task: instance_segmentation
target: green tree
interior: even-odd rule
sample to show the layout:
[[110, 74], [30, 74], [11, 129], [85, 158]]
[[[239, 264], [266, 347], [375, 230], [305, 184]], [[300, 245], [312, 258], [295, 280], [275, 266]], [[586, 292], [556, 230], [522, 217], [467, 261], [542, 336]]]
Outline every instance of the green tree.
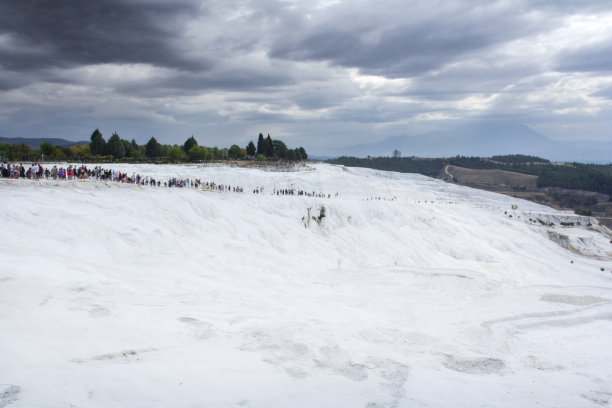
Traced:
[[121, 139], [121, 141], [123, 145], [125, 153], [124, 157], [133, 157], [132, 146], [130, 142], [124, 139]]
[[119, 159], [123, 158], [125, 155], [125, 148], [123, 143], [118, 134], [115, 131], [107, 143], [106, 150], [107, 154], [114, 156], [114, 158]]
[[303, 147], [299, 147], [298, 149], [299, 151], [301, 161], [302, 160], [306, 160], [308, 157], [308, 156], [304, 148]]
[[264, 137], [262, 133], [260, 133], [258, 137], [258, 139], [256, 151], [256, 155], [264, 154], [266, 149], [265, 148], [265, 142]]
[[140, 146], [137, 143], [134, 138], [133, 138], [130, 144], [131, 144], [131, 150], [130, 148], [131, 156], [131, 157], [138, 158], [142, 155]]
[[69, 154], [69, 156], [71, 159], [82, 160], [83, 156], [82, 158], [81, 150], [78, 146], [74, 145], [68, 148]]
[[256, 148], [255, 143], [254, 145], [253, 141], [250, 141], [246, 148], [246, 154], [249, 156], [255, 156], [257, 151]]
[[90, 146], [92, 155], [102, 155], [106, 154], [106, 142], [101, 133], [97, 127], [92, 134], [91, 139]]
[[2, 143], [0, 143], [0, 160], [6, 161], [4, 160], [9, 160], [9, 157], [10, 145]]
[[70, 147], [66, 147], [58, 146], [58, 152], [61, 152], [63, 157], [67, 158], [71, 158], [73, 156], [73, 152]]
[[68, 157], [65, 150], [62, 148], [58, 146], [55, 153], [55, 158], [58, 160], [64, 160]]
[[273, 157], [275, 154], [273, 141], [268, 133], [266, 140], [265, 138], [265, 143], [266, 149], [264, 154], [268, 157]]
[[90, 145], [89, 144], [85, 144], [80, 146], [80, 154], [82, 157], [89, 158], [91, 155]]
[[193, 162], [206, 160], [208, 155], [208, 149], [202, 146], [194, 146], [189, 150], [188, 154], [189, 160]]
[[39, 148], [46, 159], [50, 159], [50, 158], [54, 157], [56, 149], [54, 145], [52, 143], [48, 142], [42, 142]]
[[265, 161], [266, 159], [266, 158], [263, 154], [260, 154], [256, 155], [256, 160], [259, 161]]
[[241, 152], [241, 148], [238, 145], [234, 144], [229, 149], [229, 157], [232, 159], [238, 159], [242, 158]]
[[147, 142], [145, 150], [146, 152], [146, 156], [150, 158], [158, 158], [162, 156], [162, 147], [157, 140], [153, 137]]
[[218, 147], [211, 147], [210, 149], [209, 147], [209, 152], [212, 153], [212, 158], [215, 160], [220, 160], [221, 156], [220, 151]]
[[172, 147], [171, 147], [168, 152], [168, 157], [170, 161], [175, 163], [181, 161], [185, 158], [185, 154], [182, 148], [176, 145]]
[[8, 159], [12, 161], [15, 160], [30, 160], [30, 158], [32, 151], [31, 147], [24, 144], [18, 144], [16, 145], [10, 145], [8, 151]]
[[287, 156], [288, 149], [285, 143], [279, 140], [273, 140], [272, 143], [273, 148], [272, 150], [275, 156], [284, 160]]
[[198, 146], [198, 144], [196, 140], [193, 136], [193, 135], [188, 139], [186, 140], [183, 147], [185, 152], [188, 153], [194, 146]]
[[160, 144], [160, 157], [168, 157], [168, 155], [169, 151], [172, 146], [163, 144]]
[[124, 139], [120, 139], [124, 147], [125, 151], [125, 157], [129, 157], [132, 158], [137, 159], [143, 156], [144, 155], [143, 150], [143, 146], [139, 146], [133, 138], [130, 142]]

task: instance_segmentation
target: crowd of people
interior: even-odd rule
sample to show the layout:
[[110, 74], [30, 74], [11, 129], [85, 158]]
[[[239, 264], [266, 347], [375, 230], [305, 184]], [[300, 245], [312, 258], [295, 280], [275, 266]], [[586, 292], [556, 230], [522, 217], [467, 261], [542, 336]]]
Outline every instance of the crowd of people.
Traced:
[[[273, 192], [277, 195], [287, 195], [294, 196], [292, 195], [303, 196], [323, 198], [331, 198], [331, 194], [327, 194], [312, 192], [307, 192], [303, 190], [296, 190], [292, 188], [290, 189], [278, 189]], [[336, 193], [335, 196], [338, 196], [338, 193]]]
[[[100, 166], [90, 168], [85, 165], [69, 165], [65, 167], [54, 165], [50, 168], [45, 168], [39, 163], [34, 163], [28, 167], [21, 164], [2, 163], [0, 167], [0, 177], [14, 179], [22, 178], [36, 180], [79, 180], [83, 179], [109, 181], [155, 187], [188, 187], [210, 191], [243, 193], [245, 188], [234, 185], [222, 184], [210, 181], [203, 181], [199, 179], [183, 178], [171, 178], [162, 182], [150, 176], [144, 176], [134, 173], [130, 174], [110, 169], [105, 169]], [[331, 198], [331, 194], [325, 194], [289, 188], [287, 189], [274, 189], [271, 194], [278, 195], [303, 196], [325, 198]], [[264, 186], [257, 187], [253, 190], [253, 194], [263, 194]]]
[[22, 178], [37, 179], [42, 177], [45, 173], [45, 169], [40, 164], [34, 163], [28, 168], [24, 167], [23, 164], [18, 164], [3, 163], [0, 167], [0, 176], [3, 178], [8, 178], [13, 179]]
[[73, 180], [86, 179], [118, 182], [145, 186], [158, 187], [184, 187], [199, 188], [211, 191], [223, 191], [242, 192], [244, 191], [242, 187], [220, 184], [213, 182], [204, 182], [199, 179], [181, 178], [172, 178], [162, 182], [162, 181], [149, 176], [142, 176], [136, 173], [129, 175], [125, 172], [122, 172], [110, 169], [105, 169], [100, 166], [89, 168], [85, 165], [70, 165], [66, 168], [55, 165], [51, 168], [44, 168], [41, 164], [35, 163], [27, 167], [22, 164], [17, 164], [3, 163], [0, 167], [0, 171], [1, 177], [5, 178], [16, 179], [23, 178], [35, 180], [43, 179], [52, 180]]

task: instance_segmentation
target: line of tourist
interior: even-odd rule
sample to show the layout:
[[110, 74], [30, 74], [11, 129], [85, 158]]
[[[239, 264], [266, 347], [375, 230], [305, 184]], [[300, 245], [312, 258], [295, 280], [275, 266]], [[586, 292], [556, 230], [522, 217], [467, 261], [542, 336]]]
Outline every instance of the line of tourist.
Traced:
[[[70, 165], [66, 168], [55, 165], [51, 168], [45, 168], [38, 162], [26, 167], [22, 164], [3, 163], [0, 167], [0, 177], [5, 178], [16, 179], [23, 178], [35, 180], [43, 179], [52, 180], [73, 180], [88, 179], [110, 181], [155, 187], [188, 187], [210, 191], [229, 192], [244, 192], [243, 187], [229, 185], [208, 181], [204, 182], [199, 179], [181, 178], [172, 178], [166, 181], [157, 180], [149, 176], [144, 176], [134, 173], [130, 174], [110, 169], [105, 169], [100, 166], [90, 168], [85, 165]], [[325, 198], [331, 198], [331, 194], [311, 192], [291, 188], [287, 189], [274, 189], [272, 195], [292, 195]], [[253, 194], [263, 194], [264, 186], [257, 187], [253, 190]]]
[[[292, 188], [288, 189], [275, 189], [274, 194], [278, 195], [303, 196], [323, 198], [331, 198], [331, 194], [316, 193], [315, 191], [309, 192], [302, 190], [298, 190]], [[334, 194], [337, 198], [338, 193]]]
[[204, 182], [199, 179], [181, 178], [172, 178], [166, 181], [156, 180], [155, 178], [134, 173], [130, 175], [127, 173], [109, 169], [105, 169], [100, 166], [89, 168], [84, 165], [70, 165], [66, 168], [55, 165], [51, 168], [44, 168], [41, 164], [35, 163], [27, 167], [22, 164], [17, 164], [3, 163], [0, 167], [0, 176], [4, 178], [15, 179], [22, 178], [36, 180], [44, 179], [51, 180], [72, 180], [87, 179], [107, 181], [112, 181], [124, 183], [155, 187], [184, 187], [199, 188], [211, 191], [223, 191], [242, 192], [244, 191], [242, 187], [220, 184], [213, 182]]

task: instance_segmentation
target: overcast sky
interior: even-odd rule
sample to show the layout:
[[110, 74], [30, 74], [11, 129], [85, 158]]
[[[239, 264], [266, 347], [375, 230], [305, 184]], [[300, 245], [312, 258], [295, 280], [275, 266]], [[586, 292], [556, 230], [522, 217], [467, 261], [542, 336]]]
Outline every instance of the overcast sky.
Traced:
[[260, 132], [285, 140], [290, 147], [303, 146], [312, 153], [401, 135], [412, 136], [476, 121], [524, 124], [552, 139], [612, 141], [612, 1], [469, 1], [465, 0], [389, 1], [308, 1], [79, 0], [4, 0], [0, 2], [0, 137], [60, 137], [72, 140], [87, 140], [97, 126], [107, 139], [116, 130], [122, 137], [144, 143], [153, 135], [162, 143], [182, 143], [193, 134], [202, 145], [245, 144]]

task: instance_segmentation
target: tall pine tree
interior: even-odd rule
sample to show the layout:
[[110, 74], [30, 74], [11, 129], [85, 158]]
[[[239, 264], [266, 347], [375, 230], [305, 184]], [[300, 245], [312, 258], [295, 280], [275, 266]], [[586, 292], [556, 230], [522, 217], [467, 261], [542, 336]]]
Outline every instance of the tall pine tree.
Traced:
[[193, 134], [190, 138], [185, 141], [183, 148], [186, 154], [187, 153], [195, 146], [198, 146], [198, 144], [194, 137], [193, 138]]
[[266, 149], [264, 155], [267, 157], [273, 157], [275, 152], [274, 151], [274, 145], [272, 140], [269, 134], [268, 134], [266, 139], [265, 140]]
[[262, 154], [266, 155], [265, 154], [265, 142], [264, 137], [262, 133], [260, 133], [258, 137], [257, 147], [256, 152], [257, 155]]
[[118, 134], [115, 131], [108, 142], [107, 147], [107, 153], [114, 156], [116, 158], [123, 158], [125, 155], [125, 148]]
[[153, 137], [152, 137], [146, 145], [146, 153], [147, 157], [152, 158], [157, 158], [161, 156], [162, 156], [162, 147], [157, 140]]
[[255, 156], [257, 151], [256, 148], [256, 147], [253, 142], [254, 141], [250, 141], [246, 148], [247, 155], [250, 156]]
[[106, 142], [101, 133], [97, 127], [91, 135], [90, 149], [92, 155], [104, 155], [106, 152]]

